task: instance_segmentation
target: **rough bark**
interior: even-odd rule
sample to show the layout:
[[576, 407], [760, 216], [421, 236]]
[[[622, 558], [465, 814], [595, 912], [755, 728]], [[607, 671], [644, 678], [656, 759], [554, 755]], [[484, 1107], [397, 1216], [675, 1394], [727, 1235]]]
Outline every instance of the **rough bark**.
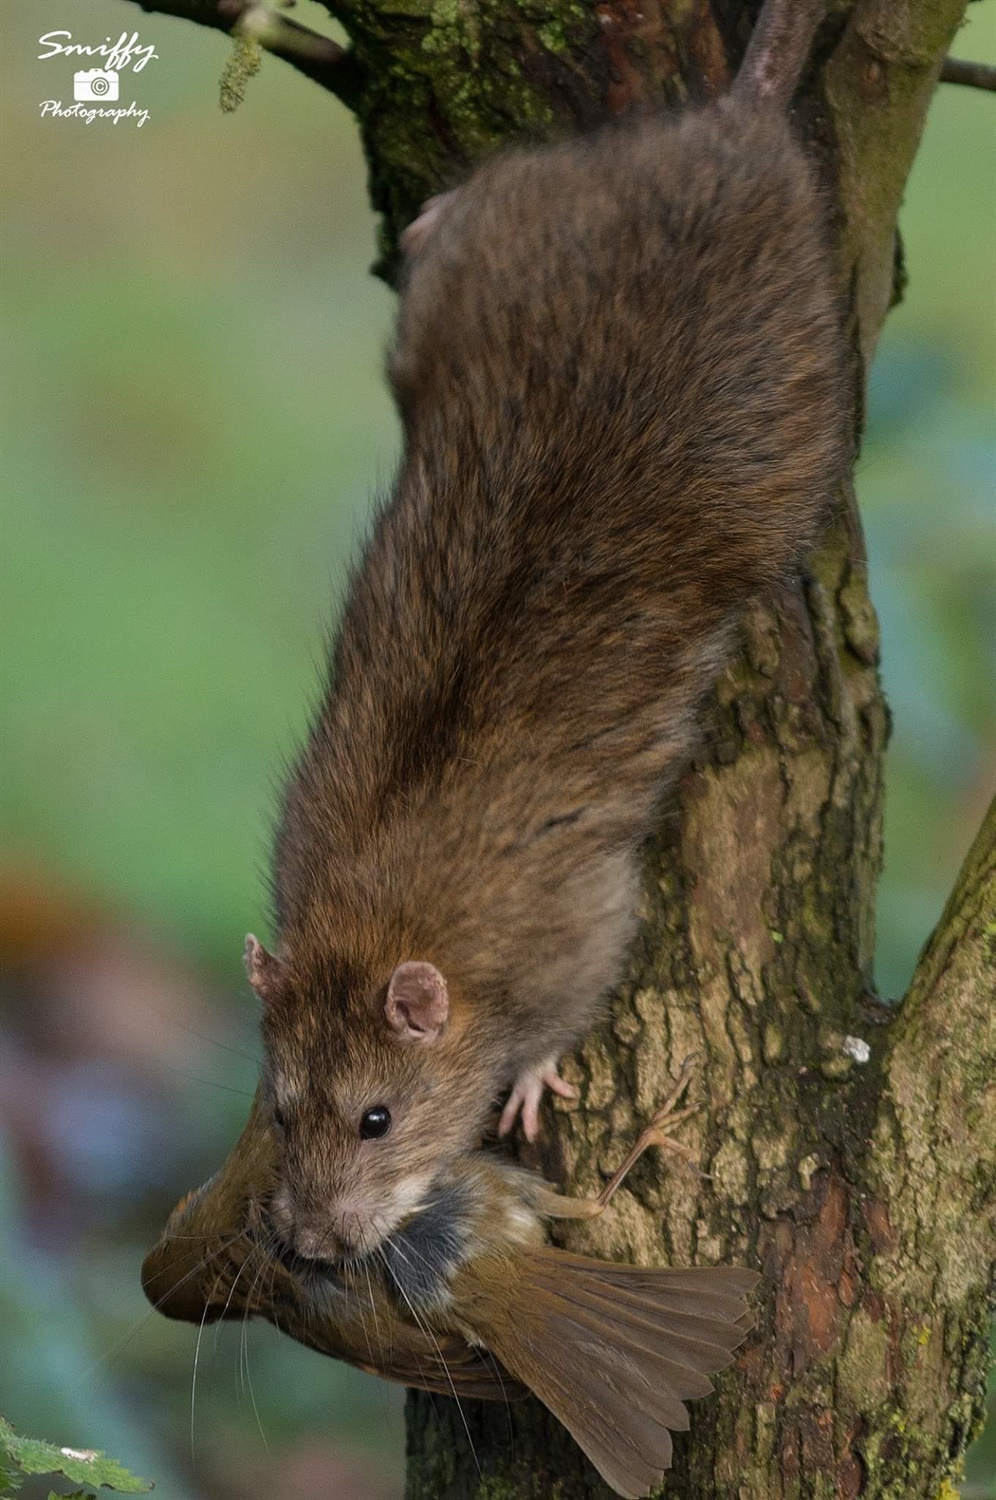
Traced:
[[[877, 676], [877, 629], [852, 495], [803, 582], [757, 604], [746, 623], [744, 651], [715, 693], [711, 737], [647, 851], [643, 930], [605, 1021], [566, 1068], [583, 1089], [579, 1106], [561, 1106], [540, 1163], [561, 1184], [594, 1190], [690, 1051], [700, 1053], [699, 1107], [684, 1133], [707, 1178], [665, 1161], [645, 1159], [605, 1220], [564, 1231], [565, 1244], [614, 1258], [680, 1263], [745, 1260], [764, 1269], [756, 1330], [711, 1400], [696, 1404], [666, 1492], [696, 1500], [945, 1496], [980, 1414], [996, 1259], [996, 876], [996, 815], [991, 814], [900, 1008], [878, 1004], [871, 977], [887, 715]], [[331, 56], [322, 83], [348, 97], [363, 133], [375, 206], [383, 212], [382, 270], [394, 268], [397, 235], [424, 197], [459, 177], [474, 159], [509, 138], [548, 137], [660, 98], [672, 102], [721, 88], [735, 68], [756, 6], [741, 0], [458, 0], [337, 0], [329, 7], [351, 35], [345, 87], [337, 87]], [[900, 278], [895, 219], [937, 74], [965, 4], [960, 0], [839, 0], [822, 29], [799, 111], [828, 187], [855, 350], [855, 427], [860, 427], [865, 369]], [[608, 1493], [563, 1431], [535, 1402], [504, 1408], [414, 1394], [409, 1400], [409, 1500], [593, 1500]], [[146, 3], [229, 29], [242, 7], [197, 0]]]

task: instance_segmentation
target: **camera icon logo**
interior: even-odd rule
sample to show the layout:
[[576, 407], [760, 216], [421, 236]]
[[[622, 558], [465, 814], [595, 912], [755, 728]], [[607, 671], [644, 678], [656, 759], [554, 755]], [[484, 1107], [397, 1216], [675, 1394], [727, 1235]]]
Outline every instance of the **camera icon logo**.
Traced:
[[117, 101], [119, 97], [119, 74], [114, 71], [95, 68], [74, 73], [74, 97], [76, 101]]

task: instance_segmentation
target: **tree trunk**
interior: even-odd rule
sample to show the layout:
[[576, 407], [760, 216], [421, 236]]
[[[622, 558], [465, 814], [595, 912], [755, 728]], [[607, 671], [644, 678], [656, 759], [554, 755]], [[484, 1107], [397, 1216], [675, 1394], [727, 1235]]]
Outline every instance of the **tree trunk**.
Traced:
[[[852, 494], [802, 582], [756, 604], [746, 622], [744, 651], [716, 690], [708, 747], [679, 788], [647, 853], [642, 930], [605, 1020], [564, 1070], [582, 1087], [579, 1105], [555, 1104], [555, 1125], [536, 1163], [569, 1190], [595, 1191], [690, 1052], [702, 1059], [692, 1095], [699, 1108], [682, 1133], [706, 1177], [660, 1156], [643, 1160], [605, 1219], [558, 1231], [565, 1245], [609, 1258], [680, 1264], [737, 1261], [762, 1268], [757, 1327], [711, 1399], [693, 1404], [691, 1434], [678, 1438], [666, 1492], [693, 1500], [946, 1496], [981, 1412], [996, 1258], [996, 815], [991, 813], [901, 1008], [879, 1005], [871, 978], [887, 717], [877, 675], [877, 630]], [[459, 178], [479, 155], [508, 139], [548, 138], [660, 99], [673, 103], [719, 90], [733, 73], [757, 7], [746, 0], [489, 0], [338, 0], [330, 7], [351, 35], [352, 49], [298, 47], [285, 22], [250, 20], [255, 35], [347, 100], [359, 119], [383, 226], [381, 270], [392, 275], [399, 232], [425, 197]], [[895, 218], [934, 84], [965, 0], [838, 0], [821, 32], [798, 112], [833, 202], [841, 281], [853, 328], [855, 429], [860, 427], [866, 366], [901, 276]], [[590, 1500], [610, 1494], [561, 1427], [537, 1404], [456, 1403], [416, 1392], [408, 1398], [408, 1500]], [[146, 0], [146, 4], [229, 29], [245, 9], [237, 0]]]

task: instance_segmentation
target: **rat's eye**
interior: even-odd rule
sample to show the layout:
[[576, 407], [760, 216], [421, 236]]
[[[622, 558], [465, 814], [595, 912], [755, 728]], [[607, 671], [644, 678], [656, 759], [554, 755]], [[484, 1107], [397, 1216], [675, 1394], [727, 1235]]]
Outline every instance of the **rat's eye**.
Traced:
[[378, 1105], [365, 1112], [360, 1121], [359, 1132], [362, 1139], [378, 1139], [384, 1137], [389, 1131], [391, 1127], [391, 1115], [386, 1106]]
[[277, 1104], [273, 1104], [271, 1108], [271, 1116], [274, 1123], [278, 1129], [283, 1130], [286, 1128], [286, 1116], [283, 1110]]

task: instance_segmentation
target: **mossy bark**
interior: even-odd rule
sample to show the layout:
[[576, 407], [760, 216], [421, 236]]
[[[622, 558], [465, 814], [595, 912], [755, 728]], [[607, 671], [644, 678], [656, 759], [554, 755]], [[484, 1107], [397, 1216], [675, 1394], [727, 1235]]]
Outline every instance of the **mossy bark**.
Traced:
[[[702, 1058], [694, 1094], [699, 1109], [682, 1134], [707, 1177], [667, 1158], [644, 1159], [604, 1220], [563, 1230], [564, 1243], [607, 1257], [682, 1264], [737, 1260], [761, 1267], [757, 1327], [712, 1399], [695, 1404], [665, 1492], [695, 1500], [945, 1496], [980, 1415], [996, 1259], [996, 876], [996, 815], [991, 814], [901, 1008], [880, 1005], [871, 978], [887, 716], [877, 676], [877, 632], [853, 496], [842, 494], [836, 525], [802, 582], [756, 604], [746, 622], [744, 650], [714, 694], [711, 736], [647, 850], [642, 931], [604, 1022], [565, 1069], [582, 1087], [578, 1106], [558, 1105], [538, 1164], [571, 1191], [596, 1189], [690, 1052]], [[732, 76], [757, 6], [744, 0], [419, 0], [333, 0], [353, 50], [320, 79], [355, 109], [369, 160], [373, 203], [383, 213], [381, 270], [392, 275], [398, 234], [423, 198], [458, 179], [477, 158], [509, 139], [549, 138], [625, 110], [714, 93]], [[965, 0], [833, 0], [798, 110], [826, 184], [853, 336], [855, 433], [860, 429], [865, 371], [886, 311], [898, 292], [896, 215], [934, 85]], [[609, 1494], [563, 1430], [534, 1402], [506, 1408], [413, 1394], [408, 1401], [409, 1500], [589, 1500]], [[229, 30], [241, 7], [236, 0], [143, 0]]]

